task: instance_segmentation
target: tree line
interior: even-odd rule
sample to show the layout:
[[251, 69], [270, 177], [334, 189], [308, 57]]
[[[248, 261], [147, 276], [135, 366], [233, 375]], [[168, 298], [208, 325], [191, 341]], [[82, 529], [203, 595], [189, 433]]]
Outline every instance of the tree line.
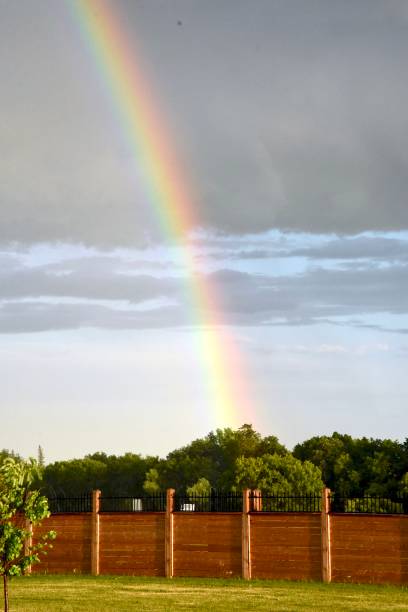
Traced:
[[[219, 429], [181, 448], [171, 451], [166, 458], [129, 453], [119, 456], [99, 452], [87, 455], [83, 458], [51, 463], [42, 467], [42, 491], [49, 497], [68, 497], [81, 495], [95, 489], [101, 489], [106, 496], [140, 496], [161, 492], [174, 487], [179, 493], [207, 494], [212, 488], [225, 491], [239, 491], [246, 487], [261, 489], [265, 495], [282, 494], [292, 495], [319, 494], [323, 485], [347, 497], [366, 495], [391, 498], [408, 493], [408, 438], [403, 442], [388, 439], [358, 438], [336, 432], [329, 436], [316, 436], [296, 445], [291, 452], [274, 436], [263, 436], [246, 423], [238, 429]], [[9, 455], [16, 457], [11, 451], [0, 451], [0, 463]], [[40, 463], [45, 464], [41, 448]]]

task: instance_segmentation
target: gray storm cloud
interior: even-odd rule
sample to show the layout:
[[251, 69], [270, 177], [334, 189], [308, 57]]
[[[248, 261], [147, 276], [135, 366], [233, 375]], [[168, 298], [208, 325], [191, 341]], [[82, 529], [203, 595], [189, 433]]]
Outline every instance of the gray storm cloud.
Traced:
[[294, 249], [287, 254], [291, 256], [304, 256], [313, 259], [355, 260], [362, 259], [371, 259], [375, 261], [408, 261], [408, 241], [393, 238], [360, 236], [355, 238], [331, 240], [323, 246], [298, 249]]
[[[408, 137], [406, 60], [408, 49], [406, 2], [357, 1], [352, 3], [273, 1], [205, 3], [175, 0], [164, 4], [119, 1], [111, 4], [124, 23], [124, 35], [139, 46], [138, 64], [149, 80], [183, 164], [185, 176], [192, 185], [200, 226], [234, 234], [264, 231], [269, 228], [291, 230], [353, 234], [366, 230], [408, 229]], [[15, 3], [2, 2], [0, 26], [0, 73], [2, 77], [2, 112], [0, 118], [0, 242], [71, 241], [101, 246], [140, 245], [161, 237], [151, 198], [146, 190], [146, 168], [139, 158], [134, 160], [125, 134], [120, 132], [117, 111], [65, 4], [45, 0], [39, 4], [26, 1]]]

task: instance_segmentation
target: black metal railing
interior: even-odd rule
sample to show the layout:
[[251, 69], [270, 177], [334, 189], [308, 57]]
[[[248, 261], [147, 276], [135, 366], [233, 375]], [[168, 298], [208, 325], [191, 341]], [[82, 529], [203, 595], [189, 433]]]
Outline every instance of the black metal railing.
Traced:
[[265, 496], [254, 492], [250, 494], [250, 510], [256, 512], [321, 512], [321, 495], [312, 495], [295, 496], [291, 495], [281, 495]]
[[343, 496], [339, 494], [332, 493], [330, 497], [330, 506], [331, 512], [346, 513], [398, 514], [408, 514], [408, 495], [402, 495], [397, 497], [389, 498], [378, 496], [369, 496], [365, 495], [353, 497]]
[[210, 494], [202, 495], [187, 495], [175, 495], [174, 502], [174, 511], [179, 512], [242, 512], [242, 494], [234, 492], [222, 492], [213, 490]]
[[[397, 514], [395, 515], [408, 514], [408, 494], [391, 497], [372, 496], [364, 495], [351, 497], [331, 492], [330, 499], [330, 511], [336, 513]], [[174, 512], [243, 512], [243, 503], [242, 492], [225, 492], [213, 490], [210, 494], [202, 495], [174, 494]], [[301, 496], [285, 495], [263, 495], [257, 491], [251, 491], [249, 498], [249, 508], [251, 512], [321, 512], [321, 495], [305, 495]], [[145, 496], [100, 496], [100, 512], [166, 512], [166, 493], [160, 493], [155, 495]], [[85, 494], [74, 497], [53, 497], [48, 498], [49, 509], [52, 514], [92, 512], [92, 494]]]
[[48, 505], [49, 509], [52, 514], [65, 513], [69, 513], [92, 512], [92, 496], [89, 494], [85, 494], [77, 497], [60, 497], [48, 498]]
[[155, 495], [145, 496], [124, 497], [112, 496], [101, 496], [100, 501], [100, 512], [164, 512], [166, 509], [166, 493], [160, 493]]

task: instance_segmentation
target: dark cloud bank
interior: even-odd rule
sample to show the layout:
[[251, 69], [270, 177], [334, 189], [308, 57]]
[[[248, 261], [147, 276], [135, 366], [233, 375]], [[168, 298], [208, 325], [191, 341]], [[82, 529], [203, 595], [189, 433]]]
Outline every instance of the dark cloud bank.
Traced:
[[[366, 230], [399, 230], [408, 228], [408, 133], [406, 61], [408, 54], [408, 13], [405, 1], [379, 2], [375, 0], [348, 2], [275, 0], [200, 2], [176, 1], [167, 3], [116, 3], [130, 39], [138, 42], [143, 63], [184, 164], [186, 177], [192, 182], [198, 219], [202, 226], [229, 233], [261, 232], [270, 229], [353, 234]], [[75, 27], [69, 20], [63, 4], [46, 1], [39, 4], [28, 2], [9, 3], [3, 7], [0, 29], [0, 73], [2, 77], [2, 113], [0, 119], [0, 241], [29, 243], [58, 240], [106, 246], [143, 244], [147, 237], [161, 238], [145, 191], [145, 167], [138, 161], [135, 165], [124, 137], [118, 134], [118, 119]]]

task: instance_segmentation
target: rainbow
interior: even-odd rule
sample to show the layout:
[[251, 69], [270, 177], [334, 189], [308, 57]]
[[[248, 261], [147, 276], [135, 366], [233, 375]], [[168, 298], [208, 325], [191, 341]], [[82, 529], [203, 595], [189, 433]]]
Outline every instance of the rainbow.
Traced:
[[131, 47], [112, 3], [108, 4], [105, 0], [74, 0], [68, 5], [73, 8], [75, 21], [79, 26], [89, 51], [93, 58], [106, 89], [113, 101], [116, 117], [133, 156], [135, 167], [142, 163], [145, 170], [145, 193], [153, 209], [163, 236], [170, 245], [181, 247], [186, 281], [186, 293], [191, 314], [191, 323], [197, 331], [198, 342], [197, 357], [209, 395], [209, 401], [216, 427], [236, 426], [253, 420], [253, 409], [249, 400], [248, 383], [242, 357], [222, 316], [222, 310], [216, 289], [207, 277], [197, 272], [194, 257], [194, 250], [188, 239], [191, 229], [199, 227], [191, 188], [176, 156], [165, 123], [163, 114], [159, 109], [139, 59], [140, 53], [135, 51], [134, 40]]

